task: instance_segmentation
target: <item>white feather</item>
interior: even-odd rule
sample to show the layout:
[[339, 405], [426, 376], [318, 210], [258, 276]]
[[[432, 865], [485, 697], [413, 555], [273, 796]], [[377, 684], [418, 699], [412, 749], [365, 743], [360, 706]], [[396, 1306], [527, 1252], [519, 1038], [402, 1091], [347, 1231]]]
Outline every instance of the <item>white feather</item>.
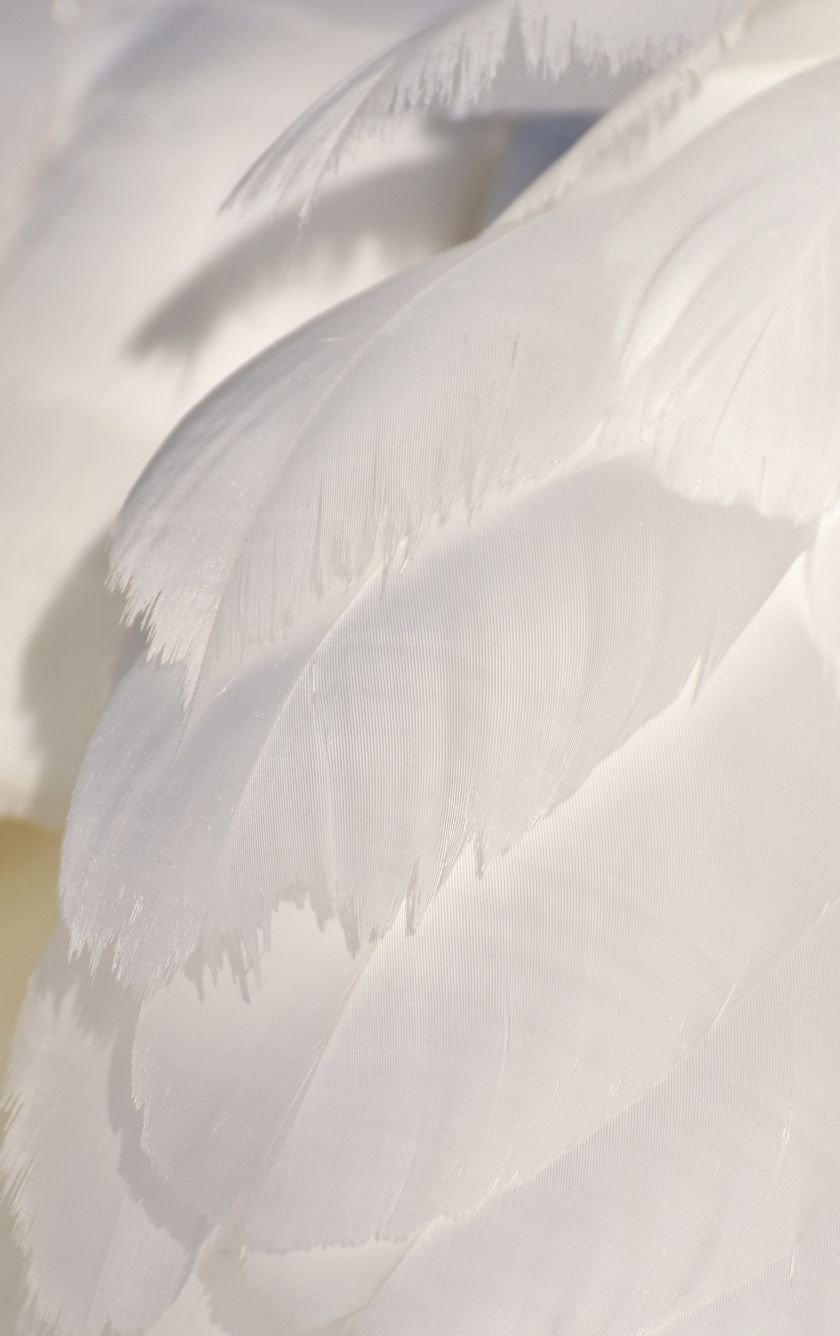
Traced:
[[[134, 1046], [134, 1096], [144, 1109], [144, 1143], [159, 1173], [186, 1199], [216, 1218], [256, 1185], [245, 1219], [249, 1244], [278, 1250], [408, 1236], [439, 1215], [459, 1216], [499, 1187], [528, 1178], [637, 1098], [701, 1039], [738, 995], [764, 975], [835, 897], [836, 809], [840, 794], [840, 725], [833, 686], [796, 610], [802, 594], [798, 577], [778, 591], [694, 702], [689, 693], [594, 771], [579, 792], [479, 877], [470, 861], [462, 860], [411, 937], [397, 924], [354, 969], [305, 912], [284, 906], [271, 953], [261, 960], [263, 986], [242, 996], [230, 978], [200, 992], [181, 976], [142, 1007]], [[325, 1016], [319, 1006], [331, 957], [333, 998]], [[292, 1053], [302, 1044], [310, 1057], [305, 1067]]]
[[[840, 389], [835, 372], [839, 323], [840, 194], [837, 168], [840, 161], [840, 61], [831, 60], [746, 103], [661, 168], [629, 198], [615, 235], [619, 255], [627, 266], [640, 264], [649, 281], [636, 309], [622, 372], [628, 387], [622, 416], [606, 429], [622, 447], [631, 421], [670, 481], [689, 495], [725, 501], [748, 500], [764, 512], [813, 517], [835, 496], [840, 480]], [[669, 220], [656, 237], [656, 259], [648, 248], [661, 219]], [[680, 216], [680, 203], [692, 217], [689, 228]]]
[[716, 30], [706, 42], [694, 47], [644, 82], [603, 117], [565, 154], [556, 160], [530, 187], [524, 190], [499, 219], [500, 226], [523, 221], [567, 199], [588, 198], [621, 188], [625, 189], [649, 174], [709, 127], [753, 97], [797, 73], [840, 54], [840, 12], [833, 0], [762, 0]]
[[169, 1305], [180, 1289], [206, 1231], [200, 1218], [179, 1203], [153, 1173], [139, 1149], [140, 1120], [129, 1094], [128, 1065], [133, 1018], [132, 1002], [103, 971], [92, 986], [83, 963], [68, 967], [66, 936], [59, 931], [35, 975], [18, 1026], [5, 1097], [11, 1115], [0, 1162], [11, 1201], [17, 1238], [26, 1260], [26, 1290], [33, 1317], [71, 1336], [96, 1336], [108, 1321], [117, 1333], [141, 1333]]
[[[690, 1054], [653, 1090], [530, 1181], [492, 1195], [467, 1221], [432, 1225], [407, 1254], [353, 1327], [358, 1336], [438, 1332], [445, 1336], [473, 1329], [488, 1333], [574, 1331], [577, 1336], [608, 1336], [649, 1330], [711, 1302], [790, 1254], [840, 1202], [840, 1136], [834, 1112], [840, 1093], [840, 1070], [837, 1066], [840, 912], [836, 902], [760, 984], [748, 991], [713, 1029], [705, 1044]], [[773, 1293], [768, 1286], [758, 1307], [756, 1330], [763, 1331]]]
[[251, 981], [246, 991], [225, 971], [217, 981], [199, 983], [182, 973], [148, 1000], [133, 1044], [132, 1096], [143, 1113], [142, 1143], [152, 1154], [163, 1179], [173, 1184], [184, 1200], [202, 1201], [202, 1211], [220, 1221], [263, 1172], [271, 1146], [280, 1140], [331, 1030], [335, 1025], [364, 963], [353, 958], [336, 923], [320, 929], [311, 911], [289, 904], [281, 906], [276, 923], [276, 941], [260, 986]]
[[[230, 658], [237, 661], [250, 644], [273, 640], [308, 611], [317, 618], [322, 591], [351, 592], [357, 580], [392, 558], [402, 542], [416, 539], [461, 498], [471, 509], [527, 476], [538, 476], [582, 449], [608, 392], [609, 333], [599, 310], [589, 311], [589, 284], [571, 264], [593, 222], [587, 214], [538, 220], [531, 229], [451, 251], [322, 317], [244, 368], [182, 424], [136, 486], [121, 516], [114, 546], [115, 574], [126, 590], [130, 615], [147, 614], [153, 652], [165, 661], [183, 662], [188, 696]], [[604, 343], [606, 352], [592, 365], [591, 345]], [[558, 250], [569, 262], [557, 265]]]
[[[597, 769], [577, 794], [478, 878], [463, 862], [411, 939], [395, 929], [378, 947], [346, 1006], [270, 1172], [262, 1176], [244, 1221], [251, 1245], [278, 1248], [410, 1235], [438, 1216], [459, 1216], [505, 1186], [528, 1179], [638, 1099], [704, 1039], [726, 1010], [776, 964], [838, 894], [835, 871], [840, 853], [835, 817], [840, 794], [840, 719], [833, 685], [795, 610], [799, 597], [786, 586], [774, 595], [695, 701], [685, 696]], [[178, 1103], [170, 1086], [165, 1103], [174, 1122]]]
[[[134, 492], [118, 540], [117, 574], [150, 624], [155, 662], [139, 661], [117, 693], [90, 748], [75, 799], [63, 861], [63, 906], [75, 949], [91, 948], [98, 975], [50, 959], [35, 983], [20, 1034], [10, 1090], [19, 1109], [5, 1150], [36, 1316], [75, 1336], [150, 1328], [156, 1336], [510, 1335], [719, 1336], [728, 1331], [834, 1336], [840, 1175], [838, 1031], [840, 722], [832, 599], [837, 491], [840, 72], [829, 22], [811, 68], [744, 102], [701, 135], [683, 128], [582, 199], [500, 228], [317, 321], [243, 370], [184, 423]], [[487, 6], [462, 51], [407, 77], [397, 108], [438, 89], [488, 40], [472, 88], [493, 77], [511, 9]], [[81, 1201], [80, 1237], [67, 1236], [66, 1184]], [[67, 1107], [80, 1142], [61, 1140]]]
[[245, 177], [233, 198], [250, 198], [269, 190], [278, 197], [299, 194], [306, 214], [323, 180], [359, 142], [412, 111], [457, 105], [465, 109], [478, 102], [515, 60], [530, 78], [556, 81], [571, 68], [606, 66], [612, 75], [637, 65], [639, 74], [651, 65], [661, 64], [678, 49], [704, 36], [718, 23], [745, 10], [748, 0], [672, 0], [668, 7], [646, 0], [631, 6], [613, 0], [486, 0], [455, 12], [370, 63], [327, 95], [274, 143]]
[[290, 1336], [335, 1328], [334, 1324], [345, 1324], [368, 1303], [405, 1255], [408, 1244], [371, 1240], [360, 1247], [321, 1248], [279, 1256], [262, 1253], [250, 1253], [244, 1261], [243, 1272], [248, 1285], [265, 1299], [275, 1320], [274, 1331], [279, 1321]]
[[182, 723], [177, 672], [141, 664], [114, 697], [81, 771], [62, 854], [62, 907], [76, 947], [87, 943], [97, 955], [111, 942], [120, 974], [141, 990], [158, 984], [200, 947], [211, 959], [223, 949], [256, 961], [279, 899], [308, 897], [320, 919], [338, 916], [353, 950], [385, 930], [405, 903], [409, 925], [420, 915], [469, 843], [482, 867], [580, 784], [593, 767], [677, 695], [698, 663], [714, 665], [807, 540], [804, 533], [783, 522], [765, 522], [743, 509], [720, 511], [679, 502], [633, 466], [613, 464], [514, 491], [469, 518], [453, 515], [397, 575], [371, 578], [347, 610], [327, 618], [302, 647], [274, 649], [224, 685]]
[[838, 1270], [840, 1259], [840, 1214], [835, 1210], [818, 1223], [795, 1248], [748, 1281], [725, 1292], [721, 1297], [699, 1307], [687, 1314], [652, 1330], [654, 1336], [719, 1336], [723, 1333], [761, 1331], [764, 1336], [832, 1336], [840, 1319], [840, 1280]]
[[[25, 51], [9, 46], [16, 79], [0, 81], [4, 139], [27, 158], [20, 169], [8, 158], [20, 226], [0, 257], [0, 413], [3, 419], [0, 584], [5, 629], [0, 648], [0, 811], [61, 825], [85, 744], [110, 689], [110, 661], [117, 657], [120, 602], [101, 591], [107, 531], [130, 486], [161, 440], [188, 407], [236, 365], [306, 317], [398, 268], [468, 235], [494, 174], [493, 128], [415, 136], [392, 153], [361, 163], [335, 203], [343, 218], [313, 230], [289, 270], [288, 251], [296, 221], [217, 216], [224, 192], [277, 125], [294, 117], [316, 93], [402, 30], [412, 13], [401, 8], [385, 30], [325, 18], [314, 5], [303, 9], [284, 0], [163, 0], [83, 5], [76, 25], [63, 31], [50, 21], [48, 0], [22, 0], [28, 25], [61, 43], [58, 58], [41, 73]], [[382, 200], [403, 188], [412, 225], [398, 228], [396, 205]], [[23, 126], [37, 133], [42, 119], [50, 122], [30, 152]], [[24, 111], [19, 85], [45, 112]], [[2, 20], [22, 18], [16, 0]], [[3, 174], [0, 164], [0, 232], [3, 226]]]
[[[631, 191], [583, 206], [550, 211], [519, 227], [490, 234], [331, 313], [242, 371], [183, 424], [137, 486], [123, 514], [115, 545], [115, 570], [133, 615], [147, 614], [154, 654], [183, 664], [187, 698], [222, 665], [316, 610], [322, 591], [339, 592], [392, 557], [402, 541], [415, 542], [462, 497], [471, 507], [580, 453], [643, 451], [672, 483], [716, 501], [742, 497], [763, 510], [811, 519], [829, 502], [838, 483], [837, 293], [831, 267], [837, 232], [838, 67], [829, 63], [750, 102]], [[799, 374], [783, 374], [791, 348], [796, 348]]]

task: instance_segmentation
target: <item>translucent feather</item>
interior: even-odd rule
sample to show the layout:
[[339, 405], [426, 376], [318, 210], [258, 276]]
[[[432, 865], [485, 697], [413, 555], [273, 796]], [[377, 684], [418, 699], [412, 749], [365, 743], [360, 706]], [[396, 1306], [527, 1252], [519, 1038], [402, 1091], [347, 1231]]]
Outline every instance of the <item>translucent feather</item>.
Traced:
[[491, 88], [514, 57], [532, 79], [556, 81], [571, 68], [606, 66], [612, 75], [636, 65], [640, 73], [651, 65], [661, 64], [681, 46], [697, 40], [725, 18], [736, 15], [746, 7], [746, 0], [706, 0], [702, 3], [671, 3], [668, 7], [648, 2], [629, 6], [610, 0], [485, 0], [448, 16], [365, 66], [321, 100], [267, 150], [243, 180], [233, 198], [248, 198], [269, 190], [278, 197], [300, 196], [306, 213], [323, 179], [358, 142], [415, 110], [475, 104]]
[[378, 935], [404, 906], [411, 925], [469, 844], [482, 867], [579, 786], [593, 768], [677, 695], [698, 664], [714, 665], [808, 539], [788, 523], [762, 521], [746, 510], [705, 508], [678, 501], [636, 467], [612, 464], [509, 493], [471, 518], [454, 516], [385, 584], [375, 575], [346, 610], [327, 616], [306, 645], [260, 656], [183, 720], [176, 672], [146, 664], [133, 669], [107, 711], [79, 778], [63, 853], [61, 903], [75, 943], [99, 952], [113, 942], [120, 974], [142, 989], [158, 983], [200, 946], [212, 961], [222, 948], [253, 962], [271, 933], [271, 915], [280, 898], [308, 898], [321, 920], [338, 916], [353, 950]]
[[[183, 423], [134, 490], [121, 520], [114, 549], [115, 571], [133, 615], [146, 614], [155, 655], [183, 665], [186, 698], [252, 647], [317, 619], [322, 593], [346, 602], [360, 579], [420, 539], [460, 500], [474, 510], [512, 486], [589, 455], [642, 452], [670, 483], [713, 500], [743, 498], [763, 511], [813, 519], [830, 501], [839, 482], [834, 444], [838, 412], [836, 291], [832, 268], [837, 239], [837, 65], [829, 61], [749, 102], [634, 187], [579, 206], [561, 207], [432, 261], [313, 323], [238, 374]], [[801, 368], [797, 378], [783, 375], [793, 345]]]

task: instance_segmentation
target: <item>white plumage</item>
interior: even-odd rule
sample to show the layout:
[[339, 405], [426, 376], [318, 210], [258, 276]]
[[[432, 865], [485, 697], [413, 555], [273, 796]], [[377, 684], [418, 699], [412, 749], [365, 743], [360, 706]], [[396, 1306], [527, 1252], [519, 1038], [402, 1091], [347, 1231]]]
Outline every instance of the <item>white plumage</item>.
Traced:
[[[7, 185], [17, 218], [0, 253], [0, 387], [3, 477], [0, 585], [5, 630], [0, 649], [0, 812], [61, 825], [84, 748], [123, 659], [117, 628], [122, 605], [105, 591], [108, 533], [126, 493], [161, 441], [186, 410], [246, 358], [325, 306], [466, 235], [494, 177], [498, 151], [486, 126], [432, 135], [418, 131], [383, 158], [360, 161], [342, 189], [340, 228], [324, 219], [288, 264], [297, 218], [258, 211], [246, 218], [218, 212], [227, 189], [277, 128], [295, 117], [311, 96], [412, 23], [411, 9], [382, 26], [368, 27], [283, 0], [98, 0], [84, 5], [75, 25], [60, 29], [50, 20], [47, 0], [5, 0], [0, 9], [0, 44], [15, 69], [27, 70], [27, 99], [44, 101], [42, 143], [12, 133], [18, 119], [34, 134], [37, 118], [16, 103], [14, 83], [7, 97], [0, 188], [3, 193], [7, 143], [27, 158]], [[406, 227], [391, 194], [401, 194], [412, 216]], [[48, 65], [41, 76], [24, 38]], [[0, 248], [5, 203], [0, 193]]]
[[263, 157], [244, 187], [294, 191], [306, 214], [324, 173], [388, 111], [534, 108], [525, 80], [547, 77], [540, 105], [568, 108], [567, 68], [601, 61], [627, 78], [689, 41], [701, 41], [610, 113], [488, 230], [406, 269], [294, 331], [233, 374], [183, 420], [134, 486], [115, 529], [112, 574], [148, 641], [108, 703], [78, 776], [62, 857], [62, 925], [29, 987], [7, 1082], [11, 1119], [1, 1156], [27, 1272], [20, 1335], [278, 1336], [834, 1336], [840, 1317], [840, 1006], [840, 722], [836, 601], [840, 312], [840, 20], [831, 0], [661, 7], [492, 2], [439, 20], [330, 95]]

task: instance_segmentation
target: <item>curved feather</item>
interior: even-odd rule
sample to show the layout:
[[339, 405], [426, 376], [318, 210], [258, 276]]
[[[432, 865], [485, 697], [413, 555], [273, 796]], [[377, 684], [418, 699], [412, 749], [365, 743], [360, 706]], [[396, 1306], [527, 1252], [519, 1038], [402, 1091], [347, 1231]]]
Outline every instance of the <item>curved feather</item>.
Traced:
[[139, 1117], [130, 1100], [126, 1063], [134, 1019], [134, 1005], [105, 972], [92, 984], [82, 962], [68, 967], [66, 935], [57, 933], [34, 978], [19, 1023], [5, 1097], [11, 1115], [0, 1158], [15, 1221], [16, 1237], [25, 1257], [27, 1298], [37, 1318], [71, 1336], [96, 1336], [108, 1322], [117, 1333], [142, 1333], [177, 1295], [206, 1231], [200, 1217], [178, 1203], [153, 1173], [139, 1147]]
[[276, 649], [237, 674], [182, 726], [177, 672], [147, 665], [136, 667], [116, 695], [90, 748], [76, 791], [62, 859], [62, 909], [76, 947], [87, 943], [97, 955], [112, 941], [119, 974], [143, 990], [160, 983], [199, 947], [212, 958], [223, 948], [254, 962], [271, 933], [271, 914], [280, 899], [308, 897], [320, 919], [338, 917], [353, 949], [379, 935], [405, 905], [409, 925], [420, 915], [469, 843], [481, 867], [580, 784], [593, 767], [677, 695], [699, 662], [713, 666], [807, 541], [807, 533], [781, 521], [764, 521], [744, 509], [697, 508], [673, 497], [640, 469], [615, 463], [513, 492], [471, 518], [455, 516], [384, 585], [375, 576], [338, 620], [328, 619], [303, 648]]
[[372, 1240], [358, 1247], [321, 1248], [279, 1256], [262, 1253], [248, 1253], [243, 1260], [243, 1274], [249, 1287], [264, 1298], [275, 1320], [289, 1336], [336, 1330], [337, 1324], [344, 1325], [366, 1305], [405, 1255], [407, 1244]]
[[[4, 481], [0, 510], [0, 603], [5, 611], [0, 663], [0, 811], [61, 825], [86, 742], [107, 697], [102, 680], [119, 638], [120, 601], [102, 591], [103, 534], [155, 448], [191, 404], [246, 358], [325, 306], [468, 234], [497, 164], [492, 127], [449, 135], [418, 134], [382, 160], [360, 164], [336, 204], [342, 219], [311, 234], [289, 267], [287, 221], [265, 217], [219, 219], [217, 201], [278, 123], [297, 114], [311, 96], [404, 28], [405, 8], [397, 5], [386, 30], [323, 17], [316, 3], [304, 9], [285, 0], [121, 0], [79, 7], [78, 23], [64, 31], [51, 20], [49, 0], [14, 0], [2, 13], [54, 38], [64, 59], [55, 80], [7, 42], [16, 77], [0, 81], [0, 110], [10, 153], [37, 131], [38, 114], [21, 101], [48, 94], [57, 103], [17, 230], [0, 262], [0, 458]], [[394, 208], [379, 203], [401, 184], [410, 174], [409, 203], [424, 195], [409, 229], [397, 228]]]
[[703, 3], [672, 2], [667, 8], [647, 0], [632, 7], [609, 0], [484, 0], [438, 22], [366, 65], [312, 107], [265, 152], [234, 192], [233, 199], [253, 197], [269, 189], [278, 197], [301, 196], [305, 214], [324, 178], [359, 141], [414, 110], [475, 103], [496, 81], [514, 51], [529, 77], [557, 81], [570, 67], [606, 65], [612, 74], [625, 66], [660, 64], [681, 46], [705, 36], [714, 25], [746, 8], [746, 0], [707, 0]]
[[[251, 644], [274, 640], [307, 613], [317, 616], [322, 593], [353, 594], [356, 583], [464, 500], [471, 509], [526, 476], [538, 476], [580, 449], [596, 424], [608, 389], [609, 328], [588, 300], [589, 288], [571, 264], [593, 222], [585, 215], [540, 221], [527, 231], [449, 252], [318, 319], [238, 373], [190, 416], [152, 462], [124, 507], [113, 546], [114, 574], [126, 592], [129, 615], [147, 614], [152, 651], [165, 661], [183, 662], [187, 697], [221, 665], [238, 660]], [[557, 312], [568, 313], [570, 323], [558, 349]], [[590, 340], [606, 349], [597, 363], [590, 357]], [[445, 317], [446, 356], [438, 349]]]
[[140, 481], [124, 512], [115, 543], [115, 572], [134, 615], [147, 614], [154, 654], [183, 665], [186, 697], [257, 645], [317, 615], [322, 594], [350, 598], [357, 582], [406, 543], [414, 544], [462, 498], [473, 507], [582, 453], [643, 451], [671, 482], [715, 501], [741, 497], [770, 512], [811, 519], [829, 503], [837, 486], [837, 294], [831, 264], [837, 237], [839, 108], [837, 66], [830, 62], [755, 99], [684, 150], [636, 188], [486, 236], [341, 308], [244, 369], [183, 424]]
[[[280, 1250], [378, 1237], [409, 1237], [438, 1216], [458, 1217], [504, 1186], [528, 1179], [637, 1099], [708, 1035], [724, 1013], [777, 963], [839, 893], [835, 871], [840, 853], [835, 817], [840, 794], [840, 719], [834, 686], [802, 623], [798, 582], [776, 592], [695, 701], [685, 696], [600, 767], [570, 801], [486, 871], [480, 885], [471, 867], [462, 863], [411, 938], [391, 930], [355, 986], [270, 1171], [262, 1174], [243, 1224], [251, 1245]], [[171, 1119], [178, 1118], [172, 1089], [163, 1097]], [[158, 1101], [168, 1065], [158, 1059]], [[137, 1043], [147, 1024], [141, 1011]]]
[[[282, 1250], [408, 1236], [438, 1215], [460, 1216], [497, 1188], [529, 1177], [640, 1095], [701, 1038], [736, 997], [765, 973], [836, 895], [836, 808], [840, 793], [840, 728], [834, 688], [801, 622], [799, 579], [777, 591], [693, 703], [688, 693], [599, 767], [573, 797], [479, 876], [463, 858], [411, 937], [397, 924], [357, 964], [357, 971], [312, 1046], [306, 975], [316, 1003], [327, 985], [301, 949], [306, 921], [287, 905], [261, 967], [264, 985], [242, 997], [231, 979], [200, 993], [181, 976], [142, 1007], [134, 1043], [134, 1096], [144, 1109], [144, 1146], [173, 1189], [216, 1219], [253, 1188], [245, 1220], [250, 1245]], [[289, 1058], [299, 1030], [312, 1054], [307, 1071]], [[209, 1182], [206, 1163], [224, 1166]], [[286, 990], [298, 978], [304, 980], [296, 997]], [[719, 839], [728, 826], [739, 838]]]
[[[586, 172], [588, 159], [604, 153], [594, 189], [579, 192], [594, 208], [601, 191], [623, 201], [604, 245], [613, 262], [646, 275], [644, 290], [624, 307], [629, 337], [619, 370], [618, 404], [604, 430], [604, 443], [621, 449], [633, 429], [667, 481], [689, 495], [718, 501], [745, 500], [766, 512], [811, 517], [832, 503], [838, 484], [838, 386], [835, 378], [840, 220], [835, 132], [840, 124], [840, 17], [835, 5], [816, 3], [769, 5], [755, 16], [742, 44], [708, 81], [695, 105], [665, 133], [653, 137], [644, 156], [622, 154], [621, 134], [627, 122], [593, 132], [591, 150], [584, 144], [510, 211], [510, 226], [536, 209], [555, 206]], [[639, 95], [622, 113], [627, 121], [646, 104]]]
[[[142, 1143], [159, 1167], [161, 1176], [186, 1199], [202, 1200], [213, 1219], [220, 1222], [264, 1169], [269, 1146], [279, 1139], [368, 956], [354, 960], [336, 923], [320, 927], [310, 910], [285, 903], [278, 911], [272, 949], [258, 983], [251, 980], [245, 990], [226, 969], [218, 979], [198, 984], [183, 971], [148, 1000], [133, 1044], [132, 1097], [143, 1113]], [[168, 1093], [162, 1100], [161, 1079], [165, 1070]], [[200, 1116], [210, 1111], [211, 1131]], [[236, 1035], [230, 1048], [222, 1037]], [[213, 1175], [206, 1174], [207, 1163], [215, 1165]]]
[[[629, 391], [622, 408], [637, 423], [643, 442], [671, 482], [689, 495], [724, 501], [747, 499], [763, 511], [809, 518], [821, 512], [838, 488], [840, 391], [834, 371], [837, 353], [840, 258], [840, 194], [837, 168], [840, 161], [840, 60], [830, 60], [766, 92], [720, 122], [641, 185], [627, 201], [617, 239], [626, 263], [638, 263], [640, 247], [650, 283], [637, 309], [622, 372]], [[693, 217], [692, 228], [670, 225], [680, 198]], [[666, 216], [668, 235], [657, 236], [656, 263], [647, 248], [653, 227]], [[623, 416], [609, 431], [622, 441], [628, 426]], [[713, 163], [725, 164], [714, 176]]]
[[[148, 1330], [145, 1336], [246, 1336], [218, 1320], [214, 1308], [212, 1296], [197, 1274], [193, 1271], [174, 1303], [160, 1316]], [[265, 1336], [259, 1329], [253, 1327], [248, 1331], [247, 1336]]]
[[752, 98], [797, 73], [840, 54], [840, 14], [833, 0], [762, 0], [717, 29], [707, 41], [695, 47], [646, 80], [610, 110], [568, 151], [527, 188], [497, 220], [496, 227], [519, 223], [572, 198], [578, 200], [629, 186], [644, 178], [715, 123]]
[[651, 1336], [715, 1336], [728, 1331], [760, 1331], [767, 1336], [789, 1336], [794, 1333], [811, 1336], [827, 1336], [835, 1330], [840, 1312], [840, 1287], [837, 1264], [840, 1259], [840, 1214], [835, 1210], [821, 1221], [786, 1255], [751, 1279], [725, 1292], [719, 1297], [656, 1329]]
[[320, 1249], [279, 1258], [266, 1254], [245, 1253], [235, 1229], [223, 1231], [209, 1248], [173, 1307], [150, 1329], [149, 1336], [279, 1336], [337, 1336], [346, 1322], [365, 1306], [406, 1250], [404, 1245], [372, 1242], [357, 1248]]
[[777, 967], [722, 1018], [702, 1045], [652, 1091], [529, 1182], [498, 1192], [462, 1223], [437, 1222], [417, 1241], [351, 1329], [360, 1336], [389, 1332], [454, 1334], [467, 1330], [504, 1334], [526, 1322], [529, 1331], [567, 1331], [583, 1336], [649, 1331], [714, 1301], [783, 1258], [834, 1212], [840, 1199], [840, 1136], [835, 1115], [840, 1076], [836, 1062], [840, 944], [840, 908], [835, 902]]
[[[837, 846], [838, 730], [831, 626], [816, 626], [834, 568], [829, 519], [836, 489], [837, 62], [755, 99], [632, 188], [489, 238], [433, 267], [434, 308], [448, 335], [432, 355], [433, 320], [413, 326], [416, 274], [323, 322], [249, 369], [195, 416], [138, 490], [144, 505], [168, 476], [175, 498], [146, 549], [175, 635], [172, 667], [138, 663], [115, 699], [86, 762], [64, 858], [64, 908], [75, 937], [149, 998], [139, 1007], [110, 979], [88, 987], [82, 970], [48, 970], [50, 1001], [33, 992], [14, 1078], [21, 1105], [5, 1160], [21, 1176], [18, 1210], [40, 1315], [84, 1336], [108, 1322], [126, 1334], [152, 1322], [197, 1267], [164, 1323], [256, 1333], [337, 1328], [365, 1333], [568, 1331], [575, 1336], [774, 1328], [770, 1305], [828, 1331], [835, 1297], [828, 1279], [840, 1193]], [[410, 461], [369, 452], [390, 377], [403, 395], [417, 350], [434, 358], [414, 403], [469, 371], [459, 407], [433, 402], [426, 448]], [[453, 301], [495, 286], [489, 256], [516, 261], [524, 311], [460, 362]], [[591, 324], [562, 377], [553, 376], [550, 297], [563, 293]], [[80, 1114], [87, 1178], [60, 1139], [58, 1083], [66, 1081]], [[94, 1222], [69, 1251], [54, 1242], [68, 1180]], [[251, 490], [220, 457], [236, 438], [237, 394], [257, 478]], [[565, 236], [573, 245], [552, 288], [527, 248], [541, 237], [548, 268]], [[548, 433], [565, 401], [581, 411], [557, 449]], [[792, 563], [815, 536], [808, 605]], [[198, 552], [229, 511], [233, 540]], [[278, 452], [272, 427], [287, 410], [295, 428]], [[200, 1258], [207, 1217], [224, 1225]], [[176, 521], [209, 514], [183, 541]], [[522, 377], [506, 372], [510, 334]], [[349, 340], [346, 360], [332, 358], [333, 338]], [[202, 600], [190, 624], [190, 581]]]

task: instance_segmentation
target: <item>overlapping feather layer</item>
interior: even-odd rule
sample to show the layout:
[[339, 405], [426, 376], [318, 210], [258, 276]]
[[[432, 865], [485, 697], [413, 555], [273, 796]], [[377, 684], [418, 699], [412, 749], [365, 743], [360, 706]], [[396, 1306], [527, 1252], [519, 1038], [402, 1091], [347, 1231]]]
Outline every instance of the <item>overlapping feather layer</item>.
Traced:
[[838, 457], [840, 65], [828, 58], [752, 99], [635, 180], [496, 229], [322, 317], [241, 370], [179, 427], [132, 494], [117, 535], [116, 564], [136, 612], [147, 612], [152, 653], [129, 672], [101, 722], [78, 785], [63, 858], [63, 927], [30, 990], [9, 1083], [16, 1114], [2, 1154], [27, 1259], [30, 1318], [69, 1333], [286, 1333], [719, 1336], [736, 1331], [830, 1336], [840, 1317], [840, 1006], [840, 711], [832, 601]]

